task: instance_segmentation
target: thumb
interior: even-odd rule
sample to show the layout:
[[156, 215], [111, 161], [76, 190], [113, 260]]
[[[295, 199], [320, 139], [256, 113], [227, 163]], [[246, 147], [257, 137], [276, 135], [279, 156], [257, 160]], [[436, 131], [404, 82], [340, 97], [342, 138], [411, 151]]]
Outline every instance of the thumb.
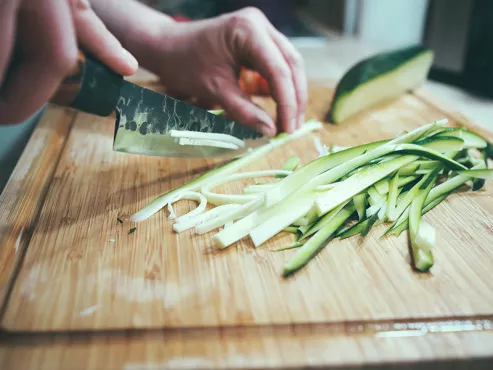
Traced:
[[254, 104], [248, 95], [236, 84], [229, 80], [227, 81], [221, 81], [219, 93], [216, 98], [219, 103], [231, 119], [239, 123], [254, 129], [262, 133], [267, 136], [272, 136], [276, 134], [276, 127], [273, 118], [262, 108]]
[[134, 74], [137, 70], [138, 66], [137, 60], [125, 49], [114, 35], [109, 31], [101, 20], [92, 9], [88, 0], [76, 0], [72, 2], [72, 10], [75, 27], [79, 44], [86, 50], [117, 73], [126, 76]]

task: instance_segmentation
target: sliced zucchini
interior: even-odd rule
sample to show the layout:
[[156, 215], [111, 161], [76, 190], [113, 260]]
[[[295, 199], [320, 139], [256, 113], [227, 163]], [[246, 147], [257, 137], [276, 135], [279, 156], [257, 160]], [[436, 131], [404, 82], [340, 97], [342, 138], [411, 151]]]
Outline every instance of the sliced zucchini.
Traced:
[[362, 111], [383, 102], [392, 100], [417, 87], [423, 83], [427, 77], [435, 55], [432, 50], [421, 45], [418, 45], [379, 53], [361, 61], [349, 69], [339, 82], [337, 86], [328, 117], [328, 121], [337, 124], [342, 122]]

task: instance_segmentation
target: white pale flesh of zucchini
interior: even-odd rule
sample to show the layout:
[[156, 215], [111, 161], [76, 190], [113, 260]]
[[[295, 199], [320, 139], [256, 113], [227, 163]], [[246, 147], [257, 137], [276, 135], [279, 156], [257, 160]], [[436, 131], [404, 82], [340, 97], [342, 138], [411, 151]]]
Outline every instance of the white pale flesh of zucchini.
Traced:
[[243, 190], [243, 193], [246, 194], [251, 194], [264, 192], [270, 189], [276, 185], [277, 184], [273, 183], [271, 184], [254, 184], [246, 186]]
[[211, 170], [187, 183], [160, 196], [155, 199], [140, 210], [129, 217], [129, 221], [134, 222], [140, 222], [148, 218], [167, 205], [171, 199], [181, 192], [186, 191], [192, 191], [198, 189], [210, 181], [214, 179], [222, 178], [227, 175], [234, 173], [252, 163], [262, 158], [275, 149], [292, 141], [300, 138], [322, 128], [323, 123], [313, 120], [309, 120], [300, 129], [290, 134], [281, 134], [271, 140], [269, 144], [259, 147], [224, 165]]
[[[170, 215], [169, 218], [174, 220], [176, 217], [176, 222], [184, 221], [193, 217], [205, 211], [207, 205], [207, 201], [205, 197], [201, 194], [197, 192], [183, 192], [171, 200], [168, 206], [169, 206]], [[199, 202], [199, 205], [193, 210], [188, 213], [177, 218], [175, 213], [172, 207], [172, 204], [180, 200], [193, 200]]]
[[223, 148], [235, 150], [239, 149], [239, 146], [235, 144], [226, 142], [223, 142], [215, 140], [206, 139], [184, 138], [177, 138], [175, 141], [180, 145], [201, 146], [205, 146]]
[[419, 226], [418, 231], [415, 237], [414, 242], [418, 247], [420, 249], [427, 253], [431, 251], [434, 247], [436, 242], [436, 232], [435, 228], [423, 220], [421, 220]]
[[405, 165], [416, 159], [418, 157], [411, 155], [405, 155], [403, 156], [383, 163], [370, 166], [357, 173], [348, 179], [343, 181], [333, 189], [327, 192], [328, 193], [319, 194], [315, 202], [318, 215], [320, 216], [333, 209], [345, 201], [351, 198], [361, 192], [365, 189], [404, 165]]
[[387, 205], [387, 201], [385, 201], [382, 205], [379, 211], [378, 212], [378, 217], [380, 221], [385, 221], [386, 215]]
[[315, 197], [314, 193], [309, 193], [302, 197], [298, 198], [291, 206], [297, 212], [289, 212], [291, 211], [277, 213], [275, 216], [262, 223], [250, 232], [250, 237], [255, 247], [259, 246], [277, 234], [296, 220], [299, 213], [308, 213], [313, 205], [313, 201]]
[[327, 146], [323, 145], [322, 144], [319, 137], [317, 136], [315, 136], [313, 140], [314, 140], [314, 145], [319, 157], [321, 157], [329, 154], [329, 150], [328, 150]]
[[319, 192], [323, 192], [329, 190], [330, 190], [335, 187], [336, 184], [334, 183], [330, 184], [322, 185], [316, 187], [315, 190], [315, 191]]
[[382, 195], [376, 190], [375, 186], [372, 186], [368, 188], [367, 192], [370, 198], [371, 202], [371, 204], [379, 203], [386, 198]]
[[388, 178], [384, 178], [375, 184], [374, 187], [381, 196], [382, 194], [382, 196], [388, 193], [389, 191], [389, 187], [390, 179]]
[[202, 140], [207, 140], [220, 142], [233, 144], [242, 149], [245, 145], [244, 141], [233, 136], [232, 135], [215, 133], [202, 132], [192, 131], [170, 130], [169, 133], [170, 137], [175, 138], [180, 138]]
[[378, 212], [383, 208], [385, 204], [385, 200], [383, 200], [379, 203], [375, 203], [377, 204], [373, 205], [366, 209], [366, 217], [369, 218]]
[[260, 197], [263, 199], [263, 194], [223, 194], [212, 192], [211, 189], [217, 186], [230, 182], [249, 178], [268, 177], [276, 176], [280, 174], [284, 175], [288, 175], [292, 173], [292, 171], [280, 170], [266, 170], [262, 171], [258, 171], [246, 172], [230, 175], [223, 178], [212, 181], [202, 186], [201, 190], [202, 194], [206, 197], [209, 203], [216, 205], [221, 205], [233, 203], [244, 204]]
[[[240, 208], [230, 210], [206, 222], [202, 223], [195, 228], [197, 234], [201, 235], [208, 232], [220, 227], [232, 221], [239, 219], [246, 216], [252, 212], [256, 209], [262, 206], [264, 200], [260, 199], [254, 199], [248, 203], [242, 204]], [[221, 232], [226, 232], [232, 228], [233, 228], [235, 224], [233, 224], [222, 230]]]
[[185, 231], [194, 227], [202, 223], [213, 219], [226, 212], [240, 208], [242, 206], [239, 204], [229, 204], [227, 205], [217, 206], [194, 217], [184, 221], [176, 222], [173, 225], [173, 230], [178, 233]]
[[364, 107], [370, 107], [382, 101], [389, 101], [398, 97], [424, 82], [429, 69], [433, 61], [433, 55], [430, 53], [424, 53], [394, 70], [372, 80], [360, 86], [356, 89], [350, 92], [344, 99], [340, 99], [334, 108], [342, 121], [349, 117], [353, 116], [357, 113]]

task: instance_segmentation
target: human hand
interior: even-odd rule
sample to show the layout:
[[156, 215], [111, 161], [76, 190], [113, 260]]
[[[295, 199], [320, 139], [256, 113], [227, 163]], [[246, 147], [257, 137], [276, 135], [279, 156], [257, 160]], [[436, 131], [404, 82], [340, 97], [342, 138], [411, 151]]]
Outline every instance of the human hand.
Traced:
[[[301, 56], [287, 38], [276, 29], [260, 11], [254, 8], [247, 8], [231, 13], [225, 14], [215, 18], [185, 23], [167, 23], [151, 48], [146, 59], [146, 67], [158, 74], [166, 87], [176, 96], [182, 98], [194, 97], [200, 100], [213, 101], [219, 104], [233, 120], [256, 129], [270, 136], [282, 131], [291, 132], [299, 127], [304, 121], [304, 114], [307, 103], [307, 90], [305, 73]], [[277, 122], [265, 111], [253, 103], [247, 94], [241, 90], [238, 84], [239, 73], [242, 66], [256, 70], [267, 80], [271, 94], [277, 105]]]
[[18, 123], [28, 118], [50, 100], [59, 85], [76, 64], [77, 59], [78, 45], [86, 51], [92, 54], [115, 71], [123, 75], [131, 75], [137, 70], [138, 64], [134, 57], [123, 48], [120, 43], [106, 28], [103, 23], [92, 10], [87, 0], [0, 0], [0, 124]]

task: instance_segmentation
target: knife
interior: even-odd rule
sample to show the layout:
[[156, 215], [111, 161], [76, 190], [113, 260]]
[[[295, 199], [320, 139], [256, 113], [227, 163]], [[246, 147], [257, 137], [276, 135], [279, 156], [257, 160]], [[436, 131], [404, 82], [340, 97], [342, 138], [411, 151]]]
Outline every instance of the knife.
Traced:
[[[126, 80], [91, 55], [79, 51], [77, 64], [55, 93], [50, 102], [59, 105], [73, 108], [80, 111], [104, 117], [116, 112], [113, 146], [113, 151], [142, 155], [187, 158], [226, 156], [238, 156], [250, 148], [254, 148], [268, 143], [269, 139], [257, 131], [234, 121], [166, 95], [137, 85]], [[183, 137], [185, 132], [194, 132], [192, 136], [204, 135], [195, 133], [209, 133], [230, 135], [245, 142], [243, 147], [233, 145], [234, 149], [216, 146], [209, 140], [181, 140], [174, 137], [177, 132]]]

